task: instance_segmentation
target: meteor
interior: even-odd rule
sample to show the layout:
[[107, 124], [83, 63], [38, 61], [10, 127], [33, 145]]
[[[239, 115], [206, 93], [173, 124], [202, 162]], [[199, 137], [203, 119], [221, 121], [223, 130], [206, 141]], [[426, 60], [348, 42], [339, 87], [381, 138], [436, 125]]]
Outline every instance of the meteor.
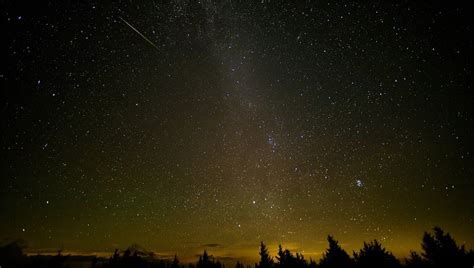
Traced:
[[157, 50], [159, 51], [159, 49], [157, 45], [156, 45], [144, 35], [129, 23], [124, 19], [121, 17], [119, 17], [123, 22], [139, 35], [146, 41], [151, 45]]

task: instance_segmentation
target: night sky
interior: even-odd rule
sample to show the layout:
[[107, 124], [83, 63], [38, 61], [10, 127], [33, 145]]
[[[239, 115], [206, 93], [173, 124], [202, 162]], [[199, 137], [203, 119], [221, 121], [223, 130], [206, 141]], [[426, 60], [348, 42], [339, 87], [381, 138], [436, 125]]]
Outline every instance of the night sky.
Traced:
[[459, 243], [474, 246], [474, 197], [472, 53], [472, 3], [448, 5], [437, 1], [384, 1], [356, 4], [344, 1], [259, 1], [213, 0], [127, 1], [111, 3], [84, 1], [1, 1], [2, 41], [1, 116], [0, 239], [24, 238], [30, 252], [110, 253], [134, 244], [160, 254], [192, 258], [206, 248], [211, 254], [228, 259], [257, 259], [260, 241], [265, 241], [274, 254], [278, 244], [317, 259], [327, 246], [326, 235], [333, 234], [349, 252], [362, 246], [362, 242], [376, 238], [397, 256], [407, 256], [410, 249], [419, 250], [423, 232], [437, 225], [450, 232]]

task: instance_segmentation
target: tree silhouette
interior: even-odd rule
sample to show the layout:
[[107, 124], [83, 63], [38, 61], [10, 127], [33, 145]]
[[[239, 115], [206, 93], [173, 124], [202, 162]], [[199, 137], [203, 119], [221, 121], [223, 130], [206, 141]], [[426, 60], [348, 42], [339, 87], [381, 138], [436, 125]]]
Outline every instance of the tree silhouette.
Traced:
[[[19, 268], [39, 267], [48, 268], [65, 268], [69, 262], [75, 262], [79, 259], [89, 263], [89, 267], [96, 268], [185, 268], [179, 261], [176, 254], [172, 260], [157, 260], [155, 255], [137, 246], [130, 247], [122, 253], [117, 248], [108, 261], [97, 257], [85, 259], [81, 258], [74, 259], [81, 256], [66, 256], [59, 253], [55, 256], [38, 255], [34, 256], [27, 256], [22, 252], [26, 245], [26, 241], [19, 240], [0, 245], [0, 267]], [[399, 261], [376, 240], [364, 244], [363, 248], [354, 253], [353, 259], [347, 253], [332, 236], [327, 236], [329, 245], [318, 264], [312, 260], [308, 263], [300, 253], [293, 254], [287, 249], [283, 250], [280, 244], [275, 262], [270, 255], [267, 246], [262, 242], [260, 243], [259, 262], [255, 264], [255, 268], [373, 268], [401, 268]], [[423, 236], [421, 254], [410, 250], [410, 256], [406, 258], [404, 267], [409, 268], [474, 268], [474, 254], [472, 250], [467, 251], [464, 246], [459, 246], [449, 233], [445, 233], [440, 227], [434, 227], [432, 233], [425, 232]], [[222, 264], [204, 251], [197, 263], [191, 263], [186, 267], [193, 268], [224, 268]], [[243, 264], [238, 261], [234, 268], [244, 268]]]
[[128, 267], [141, 268], [147, 267], [147, 261], [146, 261], [139, 256], [137, 251], [133, 252], [129, 249], [125, 250], [121, 257], [118, 249], [116, 249], [113, 255], [109, 260], [108, 264], [105, 265], [105, 267], [116, 268]]
[[425, 232], [423, 237], [422, 248], [423, 250], [422, 255], [428, 264], [432, 267], [473, 267], [474, 263], [472, 256], [472, 252], [466, 252], [464, 245], [459, 247], [455, 241], [450, 235], [449, 233], [445, 233], [440, 227], [433, 227], [434, 234], [432, 234]]
[[273, 259], [270, 257], [269, 252], [266, 246], [262, 241], [260, 245], [260, 250], [259, 254], [260, 256], [260, 262], [254, 266], [257, 268], [269, 268], [273, 267]]
[[357, 267], [366, 268], [378, 268], [382, 267], [387, 268], [396, 268], [400, 267], [399, 261], [395, 258], [391, 252], [386, 251], [377, 240], [368, 243], [364, 242], [364, 246], [359, 253], [354, 253], [354, 257]]
[[173, 261], [171, 264], [171, 267], [169, 268], [177, 268], [181, 267], [179, 265], [179, 261], [176, 254], [175, 255]]
[[219, 261], [215, 262], [216, 261], [211, 260], [206, 250], [205, 250], [203, 254], [203, 255], [200, 256], [198, 262], [196, 266], [196, 268], [221, 268], [222, 266], [220, 262]]
[[329, 243], [329, 247], [324, 254], [319, 264], [321, 268], [349, 268], [354, 266], [354, 262], [350, 257], [345, 250], [340, 247], [337, 240], [335, 240], [332, 236], [328, 235], [327, 239]]
[[408, 268], [426, 268], [430, 267], [427, 261], [414, 251], [411, 251], [410, 253], [410, 257], [406, 259], [405, 263], [405, 267]]
[[279, 248], [277, 255], [278, 265], [276, 266], [281, 268], [283, 267], [286, 267], [287, 262], [287, 256], [285, 252], [283, 250], [281, 245], [280, 243]]
[[318, 266], [318, 265], [315, 260], [310, 259], [310, 261], [308, 265], [309, 268], [317, 268]]
[[198, 268], [204, 268], [211, 267], [211, 263], [209, 259], [209, 257], [206, 250], [205, 249], [203, 255], [200, 256], [198, 262], [196, 266]]
[[276, 266], [280, 268], [303, 268], [307, 267], [307, 264], [302, 254], [296, 253], [295, 257], [288, 249], [282, 250], [282, 246], [280, 245], [279, 244], [279, 249], [277, 259], [279, 262]]

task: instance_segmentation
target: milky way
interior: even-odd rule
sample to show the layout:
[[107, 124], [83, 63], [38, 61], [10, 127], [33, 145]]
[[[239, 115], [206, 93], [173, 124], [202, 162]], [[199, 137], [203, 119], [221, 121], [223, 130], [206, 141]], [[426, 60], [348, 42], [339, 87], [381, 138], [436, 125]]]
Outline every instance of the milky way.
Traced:
[[256, 259], [260, 241], [265, 241], [273, 252], [279, 244], [318, 258], [326, 246], [325, 237], [332, 233], [348, 251], [359, 248], [363, 242], [376, 238], [397, 256], [406, 256], [410, 249], [418, 249], [423, 231], [438, 225], [450, 232], [461, 242], [472, 248], [474, 240], [472, 130], [472, 4], [461, 6], [409, 2], [364, 4], [306, 1], [296, 4], [273, 1], [173, 1], [167, 4], [152, 1], [85, 4], [56, 2], [40, 3], [2, 3], [4, 58], [1, 76], [2, 92], [2, 124], [0, 198], [0, 238], [22, 238], [29, 242], [29, 252], [53, 252], [59, 248], [72, 252], [109, 252], [135, 243], [154, 252], [191, 257], [206, 247], [212, 254], [225, 257]]

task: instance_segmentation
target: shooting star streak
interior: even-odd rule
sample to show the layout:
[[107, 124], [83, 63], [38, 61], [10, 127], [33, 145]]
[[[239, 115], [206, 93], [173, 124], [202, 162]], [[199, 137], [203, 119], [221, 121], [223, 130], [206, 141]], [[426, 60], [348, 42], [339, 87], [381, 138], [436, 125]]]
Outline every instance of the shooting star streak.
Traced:
[[157, 47], [151, 40], [150, 40], [144, 35], [129, 23], [121, 17], [119, 17], [123, 22], [139, 35], [146, 41], [151, 45], [157, 50], [159, 51], [158, 45]]

